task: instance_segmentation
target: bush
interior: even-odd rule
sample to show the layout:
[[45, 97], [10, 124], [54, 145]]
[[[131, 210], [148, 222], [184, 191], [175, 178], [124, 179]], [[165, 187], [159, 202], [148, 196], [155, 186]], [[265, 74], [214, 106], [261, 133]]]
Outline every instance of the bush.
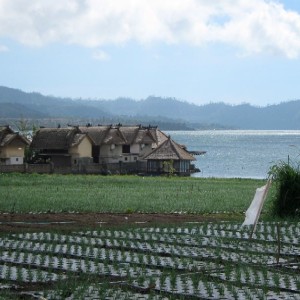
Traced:
[[271, 168], [269, 173], [273, 178], [274, 183], [275, 181], [277, 191], [276, 192], [275, 198], [273, 206], [273, 210], [274, 214], [281, 217], [288, 216], [293, 216], [300, 215], [300, 176], [299, 165], [295, 166], [291, 166], [289, 163], [281, 162]]

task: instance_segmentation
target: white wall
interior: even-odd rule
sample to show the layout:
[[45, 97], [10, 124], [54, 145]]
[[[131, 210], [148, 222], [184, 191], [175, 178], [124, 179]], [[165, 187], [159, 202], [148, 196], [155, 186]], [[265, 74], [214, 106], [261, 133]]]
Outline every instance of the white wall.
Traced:
[[11, 157], [7, 159], [6, 162], [7, 165], [16, 165], [23, 164], [23, 157]]

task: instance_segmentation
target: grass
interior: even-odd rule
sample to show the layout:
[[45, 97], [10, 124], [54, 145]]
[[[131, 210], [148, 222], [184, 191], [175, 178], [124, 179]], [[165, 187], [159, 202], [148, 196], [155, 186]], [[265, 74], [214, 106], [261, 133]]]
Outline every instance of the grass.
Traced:
[[[265, 180], [243, 179], [190, 178], [172, 177], [174, 178], [160, 177], [116, 176], [71, 175], [7, 174], [0, 174], [0, 212], [20, 212], [24, 213], [33, 212], [67, 212], [71, 211], [82, 212], [111, 212], [120, 213], [125, 212], [166, 213], [183, 212], [188, 213], [241, 212], [246, 210], [252, 199], [256, 188], [264, 184]], [[264, 207], [265, 212], [269, 210], [269, 204]]]

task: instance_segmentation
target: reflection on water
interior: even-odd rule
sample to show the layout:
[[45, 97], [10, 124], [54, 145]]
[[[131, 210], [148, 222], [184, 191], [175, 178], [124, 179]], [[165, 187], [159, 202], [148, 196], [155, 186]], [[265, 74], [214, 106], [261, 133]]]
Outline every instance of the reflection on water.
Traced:
[[205, 155], [197, 156], [196, 166], [203, 172], [197, 173], [193, 176], [200, 177], [221, 177], [262, 178], [266, 178], [269, 170], [272, 165], [281, 161], [287, 161], [289, 156], [291, 162], [295, 163], [299, 160], [300, 150], [300, 131], [274, 131], [234, 130], [228, 130], [224, 131], [171, 131], [167, 132], [176, 142], [186, 145], [188, 149], [192, 151], [199, 150], [204, 150], [208, 152]]

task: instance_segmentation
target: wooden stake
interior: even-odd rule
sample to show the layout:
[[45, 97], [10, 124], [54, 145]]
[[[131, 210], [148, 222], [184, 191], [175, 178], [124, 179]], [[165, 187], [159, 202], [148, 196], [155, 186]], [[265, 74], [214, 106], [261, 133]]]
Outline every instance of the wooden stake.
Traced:
[[278, 247], [277, 252], [277, 259], [276, 257], [277, 266], [279, 266], [279, 262], [281, 249], [280, 238], [280, 227], [278, 222], [276, 226], [277, 232], [277, 243]]

